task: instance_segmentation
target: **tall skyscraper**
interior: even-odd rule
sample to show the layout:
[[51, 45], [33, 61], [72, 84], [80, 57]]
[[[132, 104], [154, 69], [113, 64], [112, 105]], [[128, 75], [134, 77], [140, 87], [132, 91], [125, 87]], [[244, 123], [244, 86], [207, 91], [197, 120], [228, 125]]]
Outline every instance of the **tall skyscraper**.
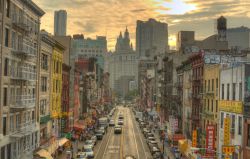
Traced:
[[54, 16], [54, 35], [57, 36], [66, 36], [67, 22], [67, 12], [64, 10], [58, 10], [60, 11], [55, 11]]
[[159, 22], [154, 19], [150, 19], [147, 21], [142, 21], [138, 20], [137, 22], [136, 33], [136, 52], [140, 54], [139, 55], [140, 57], [144, 57], [147, 56], [152, 57], [155, 55], [165, 53], [168, 49], [168, 24]]

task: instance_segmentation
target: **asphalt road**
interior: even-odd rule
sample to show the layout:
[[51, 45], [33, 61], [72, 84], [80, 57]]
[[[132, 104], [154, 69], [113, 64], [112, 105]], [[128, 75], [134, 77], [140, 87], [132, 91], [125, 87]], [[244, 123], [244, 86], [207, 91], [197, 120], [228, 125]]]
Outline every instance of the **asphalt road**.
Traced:
[[95, 159], [122, 159], [127, 155], [132, 155], [138, 159], [151, 159], [152, 157], [149, 151], [148, 147], [142, 134], [135, 120], [134, 116], [132, 112], [129, 108], [122, 107], [118, 107], [118, 108], [115, 113], [113, 118], [116, 124], [118, 119], [118, 114], [122, 113], [124, 117], [124, 123], [122, 131], [122, 134], [114, 134], [114, 129], [113, 127], [109, 127], [108, 131], [105, 135], [102, 141], [101, 141], [96, 145], [94, 149], [95, 155]]

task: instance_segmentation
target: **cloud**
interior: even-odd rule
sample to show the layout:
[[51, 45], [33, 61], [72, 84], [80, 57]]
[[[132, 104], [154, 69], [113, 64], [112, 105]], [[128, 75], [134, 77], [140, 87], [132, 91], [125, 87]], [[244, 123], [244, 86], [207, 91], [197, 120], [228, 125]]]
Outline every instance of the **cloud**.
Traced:
[[[118, 36], [120, 31], [124, 31], [127, 25], [131, 36], [131, 40], [135, 47], [135, 40], [136, 20], [146, 20], [150, 18], [154, 18], [161, 21], [169, 24], [169, 35], [174, 35], [181, 30], [195, 30], [198, 38], [202, 38], [210, 35], [214, 33], [214, 24], [217, 17], [224, 15], [228, 20], [229, 26], [239, 26], [244, 25], [250, 27], [250, 12], [249, 8], [250, 4], [250, 0], [225, 0], [221, 1], [215, 0], [157, 0], [32, 0], [45, 10], [46, 14], [42, 17], [41, 24], [41, 28], [44, 28], [48, 31], [53, 33], [54, 10], [64, 9], [67, 10], [68, 16], [68, 21], [67, 32], [69, 35], [82, 33], [87, 37], [95, 38], [96, 35], [103, 35], [107, 36], [109, 49], [114, 49], [116, 37]], [[183, 11], [179, 8], [178, 3], [185, 7], [186, 6], [194, 6], [196, 7]], [[169, 14], [169, 12], [175, 13], [177, 14]], [[174, 43], [172, 40], [170, 44]]]

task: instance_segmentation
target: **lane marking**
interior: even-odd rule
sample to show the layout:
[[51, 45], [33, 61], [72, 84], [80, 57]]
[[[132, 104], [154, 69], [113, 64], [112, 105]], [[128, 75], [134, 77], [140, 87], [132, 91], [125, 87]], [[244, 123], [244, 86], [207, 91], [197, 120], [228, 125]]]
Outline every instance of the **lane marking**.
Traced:
[[[104, 137], [101, 142], [98, 150], [95, 156], [95, 158], [98, 156], [100, 149], [101, 148], [104, 141]], [[106, 148], [110, 139], [110, 138], [112, 131], [112, 126], [109, 132], [108, 140], [105, 146], [105, 150], [106, 150]], [[118, 111], [115, 115], [115, 119], [116, 118]], [[103, 155], [104, 153], [105, 155], [105, 151], [104, 151]], [[104, 156], [104, 155], [101, 157], [103, 158]]]
[[133, 135], [135, 142], [137, 153], [138, 159], [140, 159], [140, 157], [138, 149], [137, 141], [135, 137], [134, 123], [133, 123], [131, 114], [129, 112], [130, 119], [132, 124], [133, 134]]
[[[138, 127], [135, 122], [134, 120], [134, 122], [136, 126], [135, 126], [138, 131], [138, 134], [143, 148], [144, 153], [146, 157], [146, 159], [148, 158], [146, 154], [147, 154], [144, 146], [143, 141], [142, 143], [141, 133]], [[134, 117], [134, 114], [131, 115]], [[130, 111], [131, 113], [131, 110]], [[132, 113], [133, 113], [133, 112], [132, 111]]]

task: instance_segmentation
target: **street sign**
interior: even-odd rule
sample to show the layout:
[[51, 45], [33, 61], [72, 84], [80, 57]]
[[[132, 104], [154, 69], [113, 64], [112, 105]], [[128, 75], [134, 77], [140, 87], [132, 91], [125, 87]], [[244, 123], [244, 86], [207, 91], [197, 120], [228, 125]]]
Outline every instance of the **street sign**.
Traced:
[[228, 117], [224, 118], [224, 145], [230, 145], [230, 119], [231, 118]]
[[193, 130], [192, 137], [192, 147], [197, 147], [197, 130]]

